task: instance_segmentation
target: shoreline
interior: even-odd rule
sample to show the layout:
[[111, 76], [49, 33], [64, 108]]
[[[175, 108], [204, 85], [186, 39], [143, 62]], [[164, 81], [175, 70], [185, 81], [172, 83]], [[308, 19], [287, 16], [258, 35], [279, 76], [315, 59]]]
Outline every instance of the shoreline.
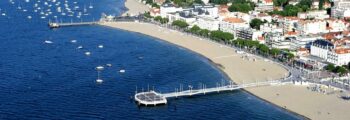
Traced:
[[[150, 37], [155, 38], [157, 40], [161, 40], [162, 42], [166, 42], [168, 44], [175, 45], [173, 46], [179, 47], [195, 54], [205, 59], [217, 69], [222, 74], [223, 74], [226, 79], [233, 82], [234, 84], [238, 84], [235, 81], [230, 78], [228, 74], [221, 69], [215, 62], [202, 54], [199, 53], [191, 50], [187, 48], [170, 42], [157, 37], [145, 34], [144, 33], [127, 30], [113, 27], [104, 25], [101, 25], [108, 28], [121, 30], [125, 31], [132, 32], [144, 35]], [[303, 115], [283, 107], [276, 104], [261, 97], [256, 95], [253, 93], [243, 88], [244, 89], [240, 89], [241, 91], [246, 92], [246, 93], [255, 97], [277, 108], [286, 111], [284, 112], [288, 112], [293, 115], [297, 117], [297, 118], [301, 118], [305, 120], [311, 120], [311, 119]]]
[[[242, 78], [244, 78], [249, 81], [254, 82], [256, 78], [262, 79], [261, 74], [255, 74], [250, 71], [260, 72], [262, 71], [257, 70], [263, 66], [250, 66], [255, 63], [247, 63], [246, 64], [247, 60], [242, 60], [242, 58], [234, 59], [238, 56], [233, 56], [226, 58], [221, 59], [231, 59], [231, 61], [239, 62], [238, 64], [234, 64], [225, 60], [223, 61], [215, 59], [216, 56], [223, 56], [223, 53], [227, 53], [237, 55], [233, 50], [226, 51], [228, 49], [220, 45], [211, 43], [207, 40], [201, 40], [198, 38], [188, 35], [184, 34], [161, 27], [153, 25], [147, 23], [127, 22], [116, 22], [114, 23], [110, 23], [100, 24], [103, 26], [137, 33], [153, 37], [177, 46], [184, 48], [200, 55], [207, 59], [209, 61], [231, 80], [238, 84], [242, 84]], [[313, 92], [307, 90], [305, 86], [300, 87], [292, 85], [288, 85], [286, 86], [276, 86], [253, 88], [243, 89], [248, 93], [270, 104], [280, 108], [286, 111], [299, 117], [306, 119], [330, 119], [334, 118], [345, 119], [347, 118], [349, 114], [341, 114], [342, 112], [333, 106], [329, 106], [321, 109], [319, 104], [328, 104], [332, 101], [341, 101], [334, 95], [326, 95]], [[282, 76], [275, 72], [281, 72], [281, 67], [278, 64], [279, 69], [275, 70], [266, 70], [274, 73], [269, 75], [263, 74], [265, 76], [281, 78]], [[260, 64], [267, 64], [269, 65], [264, 67], [274, 68], [278, 65], [261, 60], [257, 60], [263, 62]], [[301, 103], [294, 102], [289, 98], [298, 98], [301, 96], [310, 96], [310, 98], [303, 98], [298, 101]], [[350, 104], [346, 103], [343, 102], [338, 105], [342, 109], [346, 109]], [[247, 68], [256, 67], [257, 69], [249, 70], [237, 70], [238, 67], [243, 69], [249, 67]], [[280, 94], [287, 97], [277, 97], [273, 95]], [[319, 100], [321, 102], [317, 103], [309, 100], [310, 99], [315, 101]], [[209, 52], [205, 48], [209, 48], [214, 50]], [[217, 65], [218, 63], [225, 67], [224, 69]], [[297, 90], [301, 92], [289, 92], [294, 90]], [[236, 70], [227, 70], [231, 68]], [[326, 101], [321, 99], [326, 98]], [[241, 79], [235, 79], [240, 77]], [[316, 98], [312, 98], [313, 95]], [[255, 76], [255, 78], [250, 76]], [[327, 109], [331, 107], [330, 110]], [[240, 64], [244, 64], [243, 66]], [[200, 44], [202, 45], [195, 45]], [[319, 114], [324, 113], [321, 115]]]

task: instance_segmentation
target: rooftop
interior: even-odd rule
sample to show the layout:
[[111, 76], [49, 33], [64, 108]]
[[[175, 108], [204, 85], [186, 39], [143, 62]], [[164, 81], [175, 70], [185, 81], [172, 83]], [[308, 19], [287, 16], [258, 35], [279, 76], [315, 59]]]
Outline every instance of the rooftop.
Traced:
[[223, 21], [231, 23], [244, 23], [244, 20], [239, 18], [232, 17], [228, 17], [223, 20]]

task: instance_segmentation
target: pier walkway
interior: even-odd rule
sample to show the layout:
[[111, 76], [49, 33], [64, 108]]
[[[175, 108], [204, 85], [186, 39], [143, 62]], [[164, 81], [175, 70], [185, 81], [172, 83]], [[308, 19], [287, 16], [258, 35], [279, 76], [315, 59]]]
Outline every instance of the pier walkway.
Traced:
[[57, 28], [61, 27], [76, 26], [89, 25], [93, 25], [101, 23], [99, 22], [76, 22], [64, 23], [54, 22], [50, 22], [49, 25], [50, 28]]
[[283, 82], [280, 80], [275, 80], [277, 81], [273, 81], [259, 82], [246, 84], [236, 85], [232, 84], [224, 86], [222, 86], [211, 88], [207, 88], [204, 86], [200, 89], [192, 90], [191, 86], [188, 87], [190, 88], [189, 90], [181, 91], [177, 91], [169, 93], [165, 93], [161, 94], [154, 91], [143, 92], [135, 94], [135, 101], [140, 105], [150, 106], [154, 106], [162, 104], [167, 104], [167, 98], [171, 98], [199, 95], [204, 95], [210, 93], [217, 93], [221, 92], [237, 90], [239, 89], [252, 87], [267, 86], [278, 85], [282, 85], [287, 82]]

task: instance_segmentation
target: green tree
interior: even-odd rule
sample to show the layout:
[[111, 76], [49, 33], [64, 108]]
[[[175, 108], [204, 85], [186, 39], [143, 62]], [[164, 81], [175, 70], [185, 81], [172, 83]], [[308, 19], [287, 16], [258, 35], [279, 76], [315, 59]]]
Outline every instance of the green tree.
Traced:
[[293, 54], [289, 52], [287, 54], [287, 59], [290, 60], [291, 60], [295, 57], [294, 54]]
[[250, 5], [252, 4], [246, 3], [236, 3], [232, 4], [228, 9], [230, 12], [239, 12], [248, 13], [249, 11], [253, 10], [253, 6]]
[[148, 18], [152, 18], [152, 15], [151, 17], [150, 12], [145, 12], [144, 15], [144, 17]]
[[160, 6], [158, 4], [154, 3], [152, 3], [152, 7], [155, 8], [160, 8]]
[[280, 55], [280, 50], [275, 48], [274, 48], [270, 50], [270, 54], [274, 56], [275, 58], [279, 53]]
[[201, 29], [199, 32], [200, 35], [202, 36], [209, 37], [209, 35], [210, 31], [206, 29]]
[[263, 53], [264, 53], [264, 54], [269, 52], [269, 47], [264, 44], [260, 44], [258, 47], [259, 51]]
[[329, 71], [334, 71], [335, 67], [334, 64], [329, 64], [324, 68]]
[[160, 16], [156, 16], [155, 18], [154, 16], [154, 20], [160, 22], [162, 21], [162, 17]]
[[162, 18], [160, 22], [163, 24], [170, 22], [169, 21], [169, 19], [167, 18]]
[[217, 4], [226, 4], [230, 1], [228, 0], [211, 0], [208, 2], [212, 3]]
[[281, 7], [287, 4], [288, 0], [273, 0], [274, 7], [275, 6], [281, 6]]
[[252, 28], [260, 30], [260, 25], [264, 24], [264, 22], [262, 20], [255, 18], [252, 20], [251, 19], [250, 25]]
[[189, 26], [188, 23], [184, 22], [186, 21], [178, 20], [176, 20], [172, 22], [172, 25], [175, 26], [182, 28], [187, 28]]
[[343, 67], [337, 66], [336, 69], [335, 73], [336, 72], [337, 73], [341, 76], [345, 75], [348, 71], [347, 70], [347, 69]]
[[146, 0], [146, 4], [152, 4], [153, 2], [153, 0]]
[[318, 4], [319, 10], [322, 10], [325, 2], [325, 0], [319, 0], [319, 6]]
[[215, 31], [211, 31], [210, 34], [210, 38], [216, 40], [220, 40], [226, 42], [228, 42], [233, 39], [233, 34], [227, 32], [219, 31], [221, 30], [217, 30]]
[[199, 4], [203, 4], [203, 1], [201, 0], [194, 0], [194, 3]]
[[191, 33], [198, 34], [201, 29], [201, 28], [196, 25], [193, 25], [195, 26], [191, 26], [193, 27], [189, 30]]

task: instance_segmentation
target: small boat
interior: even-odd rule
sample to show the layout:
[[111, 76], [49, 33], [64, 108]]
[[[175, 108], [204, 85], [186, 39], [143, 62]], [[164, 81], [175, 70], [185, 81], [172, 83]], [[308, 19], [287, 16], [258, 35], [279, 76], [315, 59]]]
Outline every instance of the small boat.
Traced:
[[99, 45], [98, 48], [104, 48], [104, 46], [103, 45]]
[[90, 56], [91, 54], [91, 52], [85, 52], [85, 55]]
[[77, 47], [77, 49], [82, 49], [84, 47], [80, 45], [80, 46]]
[[76, 43], [78, 41], [76, 40], [71, 40], [71, 43]]
[[103, 70], [105, 68], [102, 66], [98, 66], [97, 65], [96, 70]]
[[126, 70], [122, 69], [118, 72], [123, 73], [125, 73], [125, 71]]
[[112, 67], [112, 64], [106, 64], [106, 66], [111, 67]]
[[44, 43], [48, 44], [52, 44], [54, 42], [47, 40], [45, 40]]
[[91, 9], [93, 8], [93, 4], [92, 6], [91, 1], [89, 7]]
[[27, 16], [28, 19], [32, 19], [32, 16]]
[[104, 81], [101, 79], [97, 79], [96, 82], [98, 83], [102, 83]]

